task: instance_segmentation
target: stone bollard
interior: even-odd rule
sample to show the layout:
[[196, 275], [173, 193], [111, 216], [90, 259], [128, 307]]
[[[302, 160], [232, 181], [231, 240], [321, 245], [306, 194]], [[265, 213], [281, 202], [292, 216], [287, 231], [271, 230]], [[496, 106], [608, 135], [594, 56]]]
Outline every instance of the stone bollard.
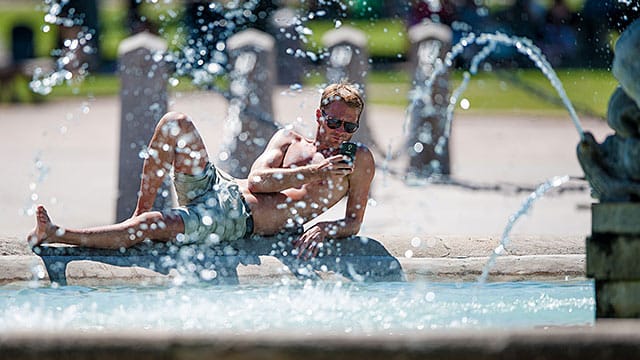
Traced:
[[276, 50], [277, 84], [284, 85], [298, 84], [302, 82], [304, 71], [304, 64], [303, 60], [305, 56], [302, 43], [296, 27], [300, 26], [301, 21], [295, 10], [288, 8], [282, 8], [273, 13], [270, 23], [270, 31], [276, 39]]
[[[359, 87], [362, 96], [366, 104], [366, 86], [367, 76], [369, 69], [369, 60], [367, 48], [367, 39], [365, 33], [357, 29], [347, 26], [342, 27], [326, 32], [322, 38], [322, 43], [328, 50], [329, 55], [327, 61], [326, 79], [328, 83], [338, 83], [342, 81], [347, 81]], [[375, 147], [371, 131], [366, 120], [367, 116], [367, 108], [366, 105], [360, 119], [360, 127], [353, 137], [354, 141], [359, 141], [369, 145], [371, 147]]]
[[219, 156], [221, 168], [228, 172], [235, 177], [246, 177], [254, 160], [262, 153], [267, 143], [278, 128], [274, 121], [272, 101], [272, 93], [274, 89], [275, 70], [274, 41], [273, 37], [263, 32], [253, 29], [247, 29], [231, 37], [226, 44], [232, 66], [230, 73], [230, 92], [229, 107], [226, 126], [225, 142]]
[[[118, 49], [119, 65], [118, 69], [121, 81], [120, 99], [121, 103], [121, 119], [117, 208], [116, 221], [122, 221], [129, 218], [135, 210], [140, 183], [143, 160], [140, 154], [147, 147], [157, 123], [167, 111], [167, 91], [168, 67], [162, 56], [167, 48], [167, 42], [161, 38], [146, 32], [141, 32], [126, 39], [121, 42]], [[170, 190], [170, 183], [168, 179], [161, 188], [154, 204], [154, 209], [161, 209], [172, 206], [173, 202], [172, 194]]]
[[592, 196], [598, 199], [599, 203], [592, 205], [592, 233], [586, 243], [587, 275], [595, 279], [596, 287], [596, 318], [640, 318], [640, 243], [640, 87], [637, 83], [640, 71], [637, 61], [640, 47], [640, 20], [637, 20], [625, 30], [616, 43], [613, 67], [613, 74], [621, 85], [614, 92], [610, 99], [607, 116], [608, 125], [616, 132], [608, 136], [602, 144], [597, 143], [591, 133], [585, 133], [577, 148], [577, 157], [592, 188]]
[[407, 170], [407, 177], [420, 179], [429, 177], [433, 175], [450, 175], [450, 160], [448, 134], [446, 134], [447, 108], [449, 101], [449, 71], [437, 76], [430, 86], [429, 81], [435, 69], [437, 62], [442, 60], [451, 49], [452, 35], [451, 29], [446, 25], [429, 22], [423, 22], [410, 28], [408, 33], [411, 44], [410, 58], [413, 71], [412, 90], [410, 102], [410, 120], [406, 143], [409, 156], [409, 164]]

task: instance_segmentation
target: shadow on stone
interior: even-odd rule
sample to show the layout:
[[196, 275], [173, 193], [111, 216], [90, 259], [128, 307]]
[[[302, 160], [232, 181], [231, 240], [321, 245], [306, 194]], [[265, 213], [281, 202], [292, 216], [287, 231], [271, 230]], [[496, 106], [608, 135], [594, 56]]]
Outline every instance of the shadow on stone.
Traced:
[[257, 236], [232, 242], [213, 245], [201, 244], [178, 245], [174, 243], [162, 243], [152, 242], [144, 243], [128, 249], [114, 250], [95, 249], [69, 246], [40, 246], [33, 249], [34, 253], [42, 258], [50, 280], [63, 286], [67, 284], [67, 267], [70, 262], [84, 260], [122, 267], [139, 267], [149, 269], [159, 274], [167, 275], [174, 269], [188, 281], [216, 284], [239, 284], [238, 265], [262, 265], [260, 256], [272, 256], [277, 259], [298, 279], [320, 279], [318, 272], [326, 273], [332, 272], [353, 281], [364, 282], [387, 281], [405, 281], [405, 276], [399, 261], [388, 252], [381, 243], [371, 238], [355, 236], [338, 240], [327, 241], [323, 249], [316, 258], [308, 260], [298, 259], [290, 242], [296, 234], [283, 234], [277, 236], [265, 237]]

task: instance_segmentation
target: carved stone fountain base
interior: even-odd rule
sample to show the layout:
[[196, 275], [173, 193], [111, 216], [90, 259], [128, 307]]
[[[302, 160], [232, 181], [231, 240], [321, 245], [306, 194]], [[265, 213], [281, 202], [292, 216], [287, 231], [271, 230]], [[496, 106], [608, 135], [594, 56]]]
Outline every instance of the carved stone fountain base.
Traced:
[[592, 205], [592, 235], [587, 237], [586, 248], [587, 276], [596, 279], [596, 318], [640, 318], [640, 262], [640, 203], [602, 203]]

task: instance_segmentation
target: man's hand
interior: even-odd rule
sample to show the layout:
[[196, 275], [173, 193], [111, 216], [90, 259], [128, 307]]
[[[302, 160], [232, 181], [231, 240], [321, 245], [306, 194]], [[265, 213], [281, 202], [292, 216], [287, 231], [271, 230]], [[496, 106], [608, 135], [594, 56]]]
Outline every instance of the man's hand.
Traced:
[[326, 232], [319, 226], [315, 225], [303, 233], [298, 239], [294, 240], [292, 244], [298, 253], [296, 258], [304, 258], [305, 260], [310, 258], [314, 258], [323, 247], [326, 236]]
[[325, 159], [321, 162], [314, 165], [317, 167], [318, 171], [322, 173], [321, 177], [336, 175], [341, 176], [345, 176], [351, 174], [353, 171], [353, 164], [346, 155], [335, 155], [329, 157]]

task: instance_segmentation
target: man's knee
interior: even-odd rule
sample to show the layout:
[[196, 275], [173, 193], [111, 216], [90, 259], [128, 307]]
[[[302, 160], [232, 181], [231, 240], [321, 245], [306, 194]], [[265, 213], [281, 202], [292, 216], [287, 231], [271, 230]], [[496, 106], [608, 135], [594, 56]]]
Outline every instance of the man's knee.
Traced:
[[168, 112], [162, 117], [156, 126], [156, 132], [159, 132], [165, 136], [175, 137], [188, 131], [193, 128], [193, 124], [187, 115], [183, 113], [179, 112]]
[[161, 226], [164, 221], [164, 217], [162, 213], [158, 211], [149, 211], [151, 212], [146, 212], [139, 215], [133, 218], [134, 224], [139, 227], [147, 228], [152, 225]]
[[164, 241], [168, 240], [178, 232], [183, 231], [179, 226], [178, 220], [174, 218], [179, 216], [173, 216], [169, 213], [168, 218], [162, 213], [158, 211], [152, 211], [141, 214], [130, 219], [125, 224], [133, 245], [139, 242], [147, 239]]

